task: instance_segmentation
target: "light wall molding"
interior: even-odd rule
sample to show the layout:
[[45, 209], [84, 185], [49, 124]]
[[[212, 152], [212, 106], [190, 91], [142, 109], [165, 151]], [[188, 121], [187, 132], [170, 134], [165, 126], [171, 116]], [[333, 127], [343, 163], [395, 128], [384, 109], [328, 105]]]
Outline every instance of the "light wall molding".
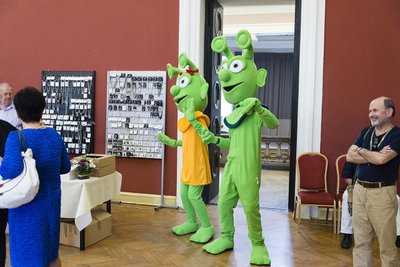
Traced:
[[[161, 197], [160, 195], [148, 194], [132, 193], [128, 192], [121, 192], [121, 194], [117, 197], [112, 198], [113, 203], [114, 202], [118, 202], [130, 204], [146, 205], [155, 206], [159, 206], [161, 202]], [[164, 205], [173, 207], [176, 206], [176, 196], [170, 196], [166, 195], [168, 196], [164, 196]]]

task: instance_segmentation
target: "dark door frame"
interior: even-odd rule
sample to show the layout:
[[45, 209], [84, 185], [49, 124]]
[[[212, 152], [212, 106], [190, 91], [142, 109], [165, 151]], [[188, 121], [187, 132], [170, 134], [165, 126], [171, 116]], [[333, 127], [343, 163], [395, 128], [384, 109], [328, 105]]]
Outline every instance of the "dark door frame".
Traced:
[[301, 24], [301, 0], [295, 0], [295, 20], [294, 43], [294, 55], [293, 74], [292, 97], [291, 127], [290, 159], [289, 180], [288, 210], [293, 212], [294, 206], [295, 191], [296, 179], [296, 164], [297, 144], [298, 108], [299, 86], [299, 74], [300, 52], [300, 46]]
[[[204, 112], [211, 120], [210, 130], [216, 135], [220, 135], [221, 116], [220, 115], [221, 103], [220, 99], [221, 95], [217, 71], [217, 66], [219, 66], [221, 59], [221, 55], [212, 51], [210, 45], [214, 37], [222, 33], [223, 17], [223, 8], [217, 0], [206, 0], [205, 5], [205, 22], [204, 43], [205, 41], [204, 50], [204, 77], [209, 84], [208, 95], [209, 104]], [[220, 179], [219, 175], [220, 159], [220, 148], [214, 144], [209, 144], [208, 148], [209, 150], [209, 157], [212, 179], [212, 183], [204, 187], [203, 196], [205, 203], [208, 203], [219, 194], [219, 183]]]

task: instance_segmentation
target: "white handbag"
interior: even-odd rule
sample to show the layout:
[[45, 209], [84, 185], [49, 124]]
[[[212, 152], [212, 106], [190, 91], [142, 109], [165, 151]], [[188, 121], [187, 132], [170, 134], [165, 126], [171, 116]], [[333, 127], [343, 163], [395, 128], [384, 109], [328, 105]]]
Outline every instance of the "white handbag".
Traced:
[[40, 185], [39, 176], [36, 169], [36, 163], [31, 149], [27, 147], [26, 139], [21, 131], [18, 131], [21, 152], [23, 164], [23, 169], [21, 174], [13, 179], [5, 180], [0, 181], [0, 208], [7, 209], [16, 208], [33, 200], [37, 193]]

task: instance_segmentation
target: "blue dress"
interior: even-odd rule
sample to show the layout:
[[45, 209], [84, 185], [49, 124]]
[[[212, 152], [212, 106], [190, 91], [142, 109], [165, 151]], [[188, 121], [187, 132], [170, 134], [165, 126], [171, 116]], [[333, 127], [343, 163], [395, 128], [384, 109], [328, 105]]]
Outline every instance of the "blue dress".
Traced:
[[[11, 265], [14, 267], [43, 267], [47, 265], [58, 257], [60, 226], [61, 198], [61, 187], [60, 174], [68, 173], [70, 170], [70, 162], [68, 154], [63, 141], [59, 134], [53, 128], [43, 128], [41, 129], [26, 129], [22, 130], [27, 141], [28, 147], [32, 149], [40, 179], [40, 186], [39, 191], [33, 201], [14, 209], [9, 209], [9, 244]], [[17, 130], [10, 133], [6, 143], [4, 158], [0, 166], [0, 175], [5, 179], [16, 177], [22, 170], [22, 160], [19, 148], [19, 142]]]

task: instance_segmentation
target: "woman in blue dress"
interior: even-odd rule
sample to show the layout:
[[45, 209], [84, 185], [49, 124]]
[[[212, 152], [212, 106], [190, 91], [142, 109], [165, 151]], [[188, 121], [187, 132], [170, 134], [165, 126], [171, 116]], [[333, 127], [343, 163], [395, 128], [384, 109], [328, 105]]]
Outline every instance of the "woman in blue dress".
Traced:
[[[40, 188], [38, 194], [31, 202], [14, 209], [9, 209], [9, 243], [11, 266], [16, 267], [29, 267], [62, 266], [58, 255], [60, 228], [61, 196], [61, 186], [60, 175], [70, 171], [70, 160], [62, 138], [53, 128], [46, 128], [41, 122], [42, 113], [45, 107], [45, 99], [40, 91], [32, 87], [26, 87], [18, 92], [14, 98], [14, 103], [17, 113], [23, 124], [23, 133], [26, 139], [28, 147], [32, 149], [37, 169], [40, 179]], [[4, 157], [0, 166], [0, 175], [5, 179], [10, 179], [19, 175], [23, 169], [18, 134], [16, 130], [9, 134], [6, 144]]]

